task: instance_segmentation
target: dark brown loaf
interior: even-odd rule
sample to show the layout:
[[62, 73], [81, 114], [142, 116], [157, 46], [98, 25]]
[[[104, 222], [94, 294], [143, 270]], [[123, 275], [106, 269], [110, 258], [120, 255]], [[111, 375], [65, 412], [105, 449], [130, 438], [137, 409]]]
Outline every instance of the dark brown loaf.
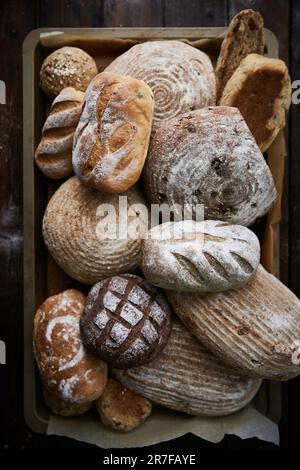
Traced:
[[74, 133], [79, 121], [83, 103], [84, 93], [71, 87], [62, 90], [58, 96], [54, 100], [42, 131], [42, 137], [35, 153], [35, 161], [40, 170], [49, 178], [58, 179], [66, 177], [72, 174], [73, 170], [72, 163], [72, 152]]
[[243, 59], [249, 54], [254, 53], [263, 54], [265, 44], [263, 19], [259, 12], [249, 9], [241, 11], [234, 16], [229, 26], [225, 37], [222, 43], [220, 52], [215, 70], [217, 83], [217, 103], [220, 98], [226, 84]]
[[175, 312], [195, 336], [207, 347], [222, 360], [246, 375], [274, 380], [287, 380], [300, 374], [299, 348], [300, 328], [300, 300], [285, 286], [276, 278], [260, 266], [256, 273], [248, 283], [240, 289], [206, 295], [190, 294], [168, 291], [168, 298]]
[[150, 203], [165, 203], [171, 206], [178, 204], [180, 208], [187, 204], [195, 208], [196, 204], [204, 204], [205, 219], [222, 220], [232, 224], [249, 226], [268, 212], [276, 198], [276, 191], [271, 173], [239, 110], [235, 108], [217, 106], [198, 110], [181, 115], [160, 126], [152, 139], [145, 167], [145, 187]]
[[88, 295], [84, 312], [80, 320], [80, 329], [83, 342], [88, 349], [115, 367], [125, 368], [145, 363], [153, 359], [165, 347], [171, 328], [171, 313], [164, 295], [156, 288], [150, 285], [143, 279], [137, 276], [127, 274], [109, 278], [94, 285]]
[[219, 416], [230, 414], [242, 408], [250, 402], [255, 395], [261, 383], [260, 380], [241, 376], [233, 369], [223, 363], [209, 352], [177, 319], [173, 324], [172, 331], [167, 346], [157, 358], [144, 366], [136, 367], [122, 371], [114, 368], [113, 373], [122, 384], [152, 401], [168, 408], [194, 415]]
[[94, 77], [86, 91], [83, 110], [74, 138], [74, 143], [72, 160], [75, 173], [84, 184], [97, 190], [112, 193], [120, 193], [127, 190], [137, 182], [142, 171], [148, 150], [154, 106], [153, 95], [151, 90], [145, 82], [129, 77], [121, 76], [113, 73], [103, 72]]

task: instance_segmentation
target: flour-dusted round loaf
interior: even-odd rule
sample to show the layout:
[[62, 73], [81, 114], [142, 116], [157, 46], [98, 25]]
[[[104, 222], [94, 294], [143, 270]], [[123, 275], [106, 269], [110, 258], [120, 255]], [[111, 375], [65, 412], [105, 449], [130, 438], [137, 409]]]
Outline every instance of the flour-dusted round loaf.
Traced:
[[276, 278], [259, 266], [257, 272], [245, 286], [222, 293], [215, 293], [202, 296], [198, 294], [191, 294], [168, 291], [168, 298], [175, 312], [195, 336], [218, 357], [242, 373], [250, 376], [266, 378], [273, 380], [287, 380], [300, 374], [299, 348], [300, 344], [300, 300], [285, 286]]
[[242, 408], [252, 400], [260, 386], [261, 380], [246, 377], [242, 376], [229, 366], [225, 365], [202, 345], [177, 319], [173, 324], [172, 331], [167, 346], [157, 358], [146, 365], [125, 370], [114, 369], [113, 373], [118, 380], [127, 387], [152, 401], [168, 408], [194, 415], [213, 416], [220, 416], [232, 413]]
[[43, 396], [46, 404], [54, 414], [65, 417], [85, 414], [92, 406], [94, 402], [90, 401], [81, 403], [72, 402], [63, 400], [58, 393], [49, 390], [47, 386], [43, 385]]
[[158, 355], [166, 345], [171, 329], [171, 311], [164, 295], [160, 290], [150, 284], [144, 279], [138, 276], [128, 274], [124, 274], [106, 279], [94, 285], [88, 295], [84, 312], [80, 320], [80, 329], [83, 342], [88, 349], [115, 367], [126, 368], [148, 362]]
[[166, 222], [151, 229], [142, 246], [142, 271], [149, 282], [162, 288], [181, 291], [200, 292], [216, 292], [238, 287], [247, 282], [255, 272], [259, 264], [260, 258], [260, 248], [259, 241], [255, 234], [245, 227], [237, 225], [230, 225], [219, 221], [207, 220], [203, 222], [197, 222], [189, 220], [178, 222]]
[[96, 405], [101, 420], [104, 425], [114, 430], [128, 432], [140, 426], [149, 416], [152, 410], [152, 405], [150, 401], [135, 392], [128, 389], [113, 379], [109, 379], [103, 394], [97, 402]]
[[238, 107], [262, 152], [266, 151], [272, 143], [280, 130], [286, 125], [286, 113], [290, 107], [292, 91], [291, 82], [287, 66], [282, 60], [266, 57], [256, 54], [249, 54], [241, 63], [227, 83], [220, 100], [220, 105]]
[[[129, 237], [131, 225], [137, 221], [141, 236], [148, 231], [147, 221], [141, 218], [142, 211], [147, 211], [146, 201], [134, 187], [121, 196], [126, 198], [120, 202], [119, 196], [102, 193], [86, 187], [74, 176], [61, 185], [49, 201], [43, 220], [43, 235], [47, 247], [57, 264], [70, 276], [84, 283], [93, 284], [100, 280], [119, 273], [131, 272], [137, 269], [141, 252], [141, 238], [133, 233]], [[125, 225], [120, 224], [119, 202], [126, 211], [122, 210], [122, 221], [128, 217], [127, 231]]]
[[53, 99], [61, 92], [63, 88], [69, 87], [73, 87], [77, 90], [81, 91], [85, 91], [90, 81], [97, 73], [97, 67], [93, 58], [82, 49], [75, 47], [66, 46], [56, 50], [46, 57], [42, 65], [40, 72], [40, 85], [43, 91], [49, 98]]
[[84, 93], [69, 87], [62, 90], [53, 102], [48, 116], [43, 127], [41, 140], [35, 152], [35, 160], [38, 167], [47, 177], [55, 179], [63, 178], [71, 175], [73, 171], [72, 162], [72, 152], [74, 133], [79, 121], [83, 103]]
[[85, 305], [85, 296], [80, 292], [74, 289], [70, 289], [50, 297], [38, 308], [34, 318], [34, 351], [42, 381], [50, 395], [46, 394], [50, 400], [50, 406], [56, 407], [51, 398], [55, 397], [65, 403], [81, 404], [85, 410], [87, 403], [98, 399], [106, 386], [107, 378], [107, 367], [105, 363], [85, 350], [80, 337], [79, 321]]
[[187, 111], [215, 104], [216, 94], [215, 77], [211, 61], [206, 54], [189, 45], [179, 41], [153, 41], [142, 43], [134, 46], [117, 58], [105, 70], [123, 75], [128, 75], [146, 82], [153, 91], [155, 104], [153, 124], [154, 132], [160, 123]]
[[75, 173], [84, 184], [97, 190], [112, 193], [119, 193], [127, 190], [137, 182], [142, 171], [148, 150], [153, 114], [154, 104], [152, 91], [145, 82], [129, 77], [107, 72], [103, 72], [94, 77], [87, 90], [85, 96], [83, 110], [74, 138], [73, 157], [73, 165]]
[[187, 203], [196, 211], [198, 203], [204, 205], [204, 215], [206, 219], [224, 220], [230, 223], [248, 226], [267, 213], [276, 199], [276, 191], [271, 173], [239, 110], [235, 108], [218, 106], [206, 108], [187, 113], [173, 119], [161, 126], [155, 134], [150, 147], [145, 167], [145, 187], [150, 203], [165, 203], [170, 206], [177, 204], [181, 210]]

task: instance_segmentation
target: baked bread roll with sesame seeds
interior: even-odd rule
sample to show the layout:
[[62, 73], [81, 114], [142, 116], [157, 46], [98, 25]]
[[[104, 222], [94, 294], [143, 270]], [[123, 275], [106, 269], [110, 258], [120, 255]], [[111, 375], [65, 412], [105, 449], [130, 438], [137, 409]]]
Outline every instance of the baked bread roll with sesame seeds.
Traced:
[[[80, 337], [79, 322], [85, 303], [85, 296], [80, 292], [74, 289], [70, 289], [50, 297], [37, 309], [34, 319], [34, 328], [33, 337], [34, 351], [41, 378], [46, 388], [46, 396], [50, 407], [64, 413], [72, 413], [86, 410], [89, 403], [100, 397], [106, 385], [107, 379], [107, 367], [105, 363], [85, 350]], [[65, 403], [70, 403], [70, 408], [66, 409]], [[57, 404], [57, 400], [61, 400], [61, 405]], [[71, 408], [73, 404], [79, 406]]]
[[154, 104], [152, 91], [145, 82], [129, 77], [107, 72], [103, 72], [94, 77], [86, 92], [84, 100], [83, 111], [75, 133], [72, 159], [75, 175], [87, 186], [109, 193], [120, 193], [127, 190], [136, 183], [141, 174], [147, 154], [151, 130]]
[[221, 416], [230, 414], [244, 407], [253, 399], [261, 384], [261, 380], [243, 376], [217, 358], [196, 339], [177, 319], [173, 324], [171, 333], [166, 347], [157, 358], [149, 363], [139, 367], [135, 367], [125, 370], [113, 369], [113, 374], [123, 385], [145, 397], [153, 402], [171, 409], [197, 416]]
[[260, 265], [256, 273], [248, 283], [239, 289], [234, 289], [224, 292], [214, 293], [203, 295], [168, 291], [167, 296], [174, 311], [195, 336], [220, 359], [245, 375], [273, 380], [287, 380], [300, 375], [299, 347], [300, 329], [300, 300], [283, 284]]

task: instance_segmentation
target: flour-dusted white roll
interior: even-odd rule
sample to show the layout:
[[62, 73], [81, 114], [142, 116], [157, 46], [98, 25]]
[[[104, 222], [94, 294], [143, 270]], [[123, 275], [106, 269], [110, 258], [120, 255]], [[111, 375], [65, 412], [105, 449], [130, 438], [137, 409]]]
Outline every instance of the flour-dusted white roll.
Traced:
[[151, 142], [144, 172], [146, 192], [151, 203], [174, 205], [184, 208], [184, 205], [190, 205], [195, 211], [198, 205], [203, 205], [205, 219], [222, 220], [235, 224], [248, 226], [267, 213], [276, 199], [276, 191], [272, 175], [257, 144], [239, 110], [231, 107], [216, 106], [201, 109], [178, 116], [159, 127]]
[[[141, 252], [141, 236], [148, 231], [148, 221], [141, 218], [141, 210], [147, 211], [146, 202], [137, 189], [133, 188], [122, 194], [125, 199], [120, 202], [119, 195], [105, 194], [86, 187], [74, 176], [61, 185], [50, 200], [46, 209], [43, 221], [43, 236], [47, 247], [57, 264], [68, 274], [72, 277], [87, 284], [91, 284], [116, 274], [133, 272], [137, 269]], [[140, 233], [140, 237], [132, 227], [136, 220]], [[121, 224], [120, 203], [122, 208], [122, 221], [127, 220], [128, 224]]]
[[136, 45], [114, 60], [105, 70], [123, 75], [127, 75], [145, 81], [150, 87], [154, 95], [155, 106], [152, 129], [155, 131], [160, 123], [187, 111], [216, 104], [216, 90], [215, 77], [212, 64], [208, 56], [204, 53], [189, 45], [179, 41], [151, 41]]
[[122, 384], [152, 401], [168, 408], [184, 412], [193, 415], [220, 416], [232, 413], [242, 408], [250, 402], [255, 395], [261, 383], [259, 380], [242, 376], [215, 357], [198, 341], [188, 331], [179, 321], [174, 321], [172, 331], [167, 346], [157, 358], [146, 365], [125, 370], [114, 369], [113, 373]]
[[181, 291], [200, 292], [212, 292], [225, 290], [238, 287], [247, 282], [255, 272], [258, 266], [260, 258], [260, 248], [259, 241], [255, 234], [245, 227], [237, 225], [230, 225], [220, 221], [207, 220], [203, 222], [197, 222], [189, 220], [178, 222], [168, 222], [157, 226], [149, 230], [147, 238], [143, 241], [142, 250], [142, 271], [149, 282], [162, 288]]
[[300, 363], [299, 358], [300, 348], [300, 300], [283, 284], [260, 265], [257, 272], [247, 284], [239, 289], [234, 289], [224, 292], [214, 293], [203, 296], [199, 294], [168, 291], [168, 298], [175, 312], [196, 337], [219, 358], [246, 375], [274, 380], [287, 380], [300, 374]]

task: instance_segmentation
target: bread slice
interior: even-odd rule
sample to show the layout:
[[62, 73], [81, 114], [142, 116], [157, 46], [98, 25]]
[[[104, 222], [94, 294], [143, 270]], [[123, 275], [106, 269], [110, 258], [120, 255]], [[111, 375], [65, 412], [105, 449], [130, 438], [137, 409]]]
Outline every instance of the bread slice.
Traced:
[[241, 11], [235, 15], [230, 24], [225, 38], [222, 43], [220, 52], [215, 70], [217, 83], [217, 101], [220, 99], [225, 85], [241, 62], [248, 54], [253, 53], [263, 54], [265, 45], [264, 28], [263, 19], [259, 12], [249, 9]]
[[220, 100], [220, 105], [236, 107], [240, 110], [261, 151], [265, 152], [269, 147], [277, 135], [280, 129], [284, 127], [286, 122], [285, 115], [289, 108], [291, 103], [291, 81], [287, 66], [282, 60], [278, 59], [269, 58], [256, 54], [250, 54], [243, 60], [226, 85]]

